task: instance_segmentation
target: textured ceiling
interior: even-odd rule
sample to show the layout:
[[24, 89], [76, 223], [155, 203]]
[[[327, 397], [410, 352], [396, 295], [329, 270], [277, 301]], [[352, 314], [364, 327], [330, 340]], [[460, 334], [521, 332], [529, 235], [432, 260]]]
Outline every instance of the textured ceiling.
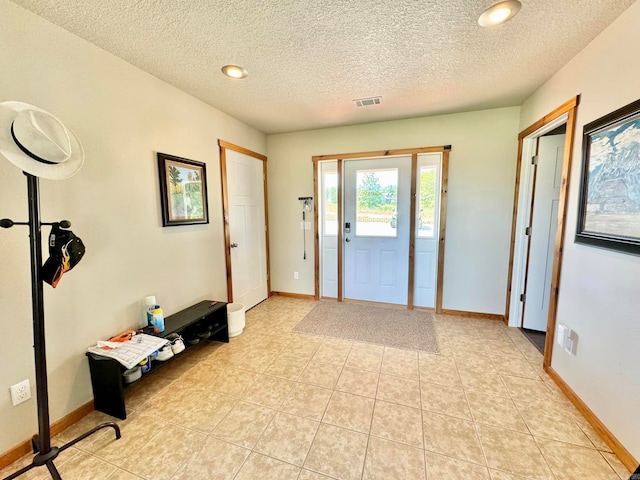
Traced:
[[[518, 105], [636, 0], [522, 0], [522, 11], [510, 22], [490, 30], [478, 27], [477, 17], [493, 0], [225, 0], [13, 0], [16, 3], [155, 76], [268, 134], [514, 105]], [[242, 65], [250, 72], [245, 80], [230, 80], [220, 73], [221, 66], [232, 63]], [[352, 99], [382, 95], [383, 104], [356, 109]]]

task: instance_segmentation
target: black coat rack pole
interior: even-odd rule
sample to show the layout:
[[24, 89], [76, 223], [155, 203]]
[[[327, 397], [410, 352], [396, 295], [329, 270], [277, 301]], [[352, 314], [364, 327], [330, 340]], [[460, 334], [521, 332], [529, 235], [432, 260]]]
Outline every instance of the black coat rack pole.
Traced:
[[[15, 479], [35, 467], [46, 466], [53, 480], [62, 480], [54, 462], [58, 454], [82, 440], [104, 428], [113, 428], [117, 439], [121, 438], [119, 426], [111, 421], [99, 425], [60, 447], [51, 447], [51, 436], [48, 397], [44, 311], [43, 282], [41, 273], [42, 261], [42, 249], [39, 190], [39, 178], [26, 173], [27, 178], [28, 192], [30, 246], [33, 325], [38, 423], [38, 434], [32, 438], [32, 445], [36, 454], [31, 464], [15, 472], [3, 480], [10, 480]], [[3, 220], [1, 226], [6, 229], [14, 225], [24, 225], [24, 223]]]
[[28, 185], [29, 224], [30, 238], [31, 268], [32, 306], [34, 341], [34, 349], [37, 397], [38, 425], [38, 451], [45, 456], [51, 450], [50, 441], [50, 423], [48, 401], [48, 387], [46, 357], [46, 346], [44, 316], [43, 285], [41, 276], [42, 252], [39, 189], [39, 178], [26, 173]]

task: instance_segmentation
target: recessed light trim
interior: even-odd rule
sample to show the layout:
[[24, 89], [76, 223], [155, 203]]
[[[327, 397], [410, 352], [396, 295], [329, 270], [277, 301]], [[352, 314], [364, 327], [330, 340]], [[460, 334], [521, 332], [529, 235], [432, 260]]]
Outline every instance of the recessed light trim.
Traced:
[[241, 79], [246, 78], [248, 74], [247, 70], [240, 66], [236, 65], [226, 65], [221, 68], [222, 73], [227, 76], [233, 79]]
[[479, 25], [486, 27], [496, 26], [506, 22], [515, 16], [520, 11], [522, 4], [517, 0], [507, 0], [498, 3], [489, 8], [482, 13], [478, 20]]

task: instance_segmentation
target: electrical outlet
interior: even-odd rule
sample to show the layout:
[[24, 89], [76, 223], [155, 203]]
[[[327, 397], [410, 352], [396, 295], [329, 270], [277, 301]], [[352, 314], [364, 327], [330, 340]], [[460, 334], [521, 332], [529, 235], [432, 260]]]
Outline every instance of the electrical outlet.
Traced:
[[294, 272], [293, 276], [294, 280], [298, 280], [299, 278], [299, 272]]
[[28, 379], [14, 385], [10, 387], [11, 394], [13, 406], [15, 406], [26, 401], [31, 398], [31, 392], [29, 380]]

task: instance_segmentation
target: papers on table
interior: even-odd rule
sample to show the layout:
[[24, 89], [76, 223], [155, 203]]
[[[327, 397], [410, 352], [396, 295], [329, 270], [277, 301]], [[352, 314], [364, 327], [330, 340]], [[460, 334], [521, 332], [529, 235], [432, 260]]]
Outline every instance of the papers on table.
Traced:
[[112, 358], [116, 360], [128, 369], [132, 368], [157, 350], [170, 342], [166, 339], [146, 334], [136, 334], [129, 341], [123, 342], [111, 342], [99, 341], [96, 346], [89, 347], [88, 351], [97, 355]]

